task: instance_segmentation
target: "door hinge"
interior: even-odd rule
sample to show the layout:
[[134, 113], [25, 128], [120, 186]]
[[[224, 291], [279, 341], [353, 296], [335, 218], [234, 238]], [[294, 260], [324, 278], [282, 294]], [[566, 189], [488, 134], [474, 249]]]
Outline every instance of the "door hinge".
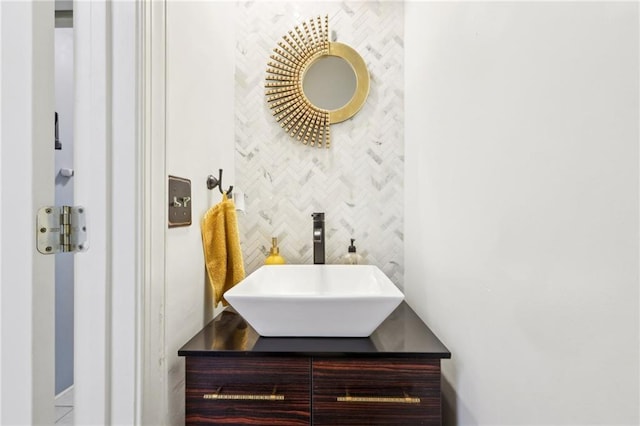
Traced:
[[67, 252], [87, 251], [88, 247], [86, 239], [87, 231], [85, 220], [85, 209], [80, 206], [47, 206], [39, 209], [37, 216], [37, 227], [36, 231], [37, 239], [37, 248], [40, 253], [45, 254], [51, 254]]

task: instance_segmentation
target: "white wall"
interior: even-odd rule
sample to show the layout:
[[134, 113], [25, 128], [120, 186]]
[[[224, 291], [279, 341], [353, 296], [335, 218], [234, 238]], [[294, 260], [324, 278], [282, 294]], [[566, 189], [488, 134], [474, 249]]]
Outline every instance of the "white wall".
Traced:
[[191, 179], [193, 225], [186, 227], [166, 229], [165, 338], [164, 360], [167, 370], [167, 403], [166, 424], [184, 425], [184, 359], [177, 356], [177, 350], [213, 318], [212, 296], [206, 283], [200, 226], [200, 220], [208, 208], [219, 202], [222, 197], [217, 188], [209, 192], [205, 180], [210, 173], [217, 176], [219, 167], [224, 169], [223, 182], [225, 187], [234, 184], [234, 77], [235, 37], [234, 4], [230, 2], [186, 2], [168, 1], [166, 13], [166, 174]]
[[448, 424], [638, 424], [638, 411], [638, 189], [638, 3], [576, 3], [410, 3], [406, 4], [406, 125], [405, 288], [408, 301], [451, 350], [453, 359], [443, 362]]

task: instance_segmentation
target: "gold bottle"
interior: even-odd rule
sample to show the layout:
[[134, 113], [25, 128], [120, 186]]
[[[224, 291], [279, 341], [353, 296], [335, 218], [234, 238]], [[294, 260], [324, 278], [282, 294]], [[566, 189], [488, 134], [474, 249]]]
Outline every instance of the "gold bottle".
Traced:
[[278, 242], [276, 237], [272, 237], [272, 245], [269, 256], [266, 258], [265, 263], [267, 265], [281, 265], [286, 263], [284, 258], [279, 254]]

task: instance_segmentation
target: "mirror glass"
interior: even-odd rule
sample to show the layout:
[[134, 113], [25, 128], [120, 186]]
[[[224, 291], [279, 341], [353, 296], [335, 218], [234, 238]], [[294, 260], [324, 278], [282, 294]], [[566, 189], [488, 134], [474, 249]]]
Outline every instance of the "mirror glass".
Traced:
[[336, 110], [345, 106], [350, 101], [354, 94], [357, 86], [357, 81], [355, 73], [353, 69], [349, 63], [340, 57], [330, 55], [326, 55], [317, 59], [307, 70], [304, 75], [303, 84], [303, 89], [304, 95], [308, 98], [311, 103], [320, 108], [331, 111]]

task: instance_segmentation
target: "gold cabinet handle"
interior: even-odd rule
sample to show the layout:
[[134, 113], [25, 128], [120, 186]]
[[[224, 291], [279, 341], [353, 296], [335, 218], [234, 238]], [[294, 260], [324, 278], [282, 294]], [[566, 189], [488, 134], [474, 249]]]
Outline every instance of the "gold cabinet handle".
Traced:
[[217, 389], [216, 393], [210, 394], [204, 394], [202, 399], [219, 400], [237, 400], [270, 401], [280, 401], [285, 399], [285, 395], [276, 394], [276, 388], [275, 386], [271, 394], [222, 394], [221, 391], [222, 387]]
[[392, 403], [415, 404], [419, 404], [421, 401], [421, 399], [416, 397], [410, 397], [405, 393], [404, 397], [363, 397], [351, 396], [348, 394], [345, 396], [337, 397], [337, 402], [353, 402], [376, 403]]

